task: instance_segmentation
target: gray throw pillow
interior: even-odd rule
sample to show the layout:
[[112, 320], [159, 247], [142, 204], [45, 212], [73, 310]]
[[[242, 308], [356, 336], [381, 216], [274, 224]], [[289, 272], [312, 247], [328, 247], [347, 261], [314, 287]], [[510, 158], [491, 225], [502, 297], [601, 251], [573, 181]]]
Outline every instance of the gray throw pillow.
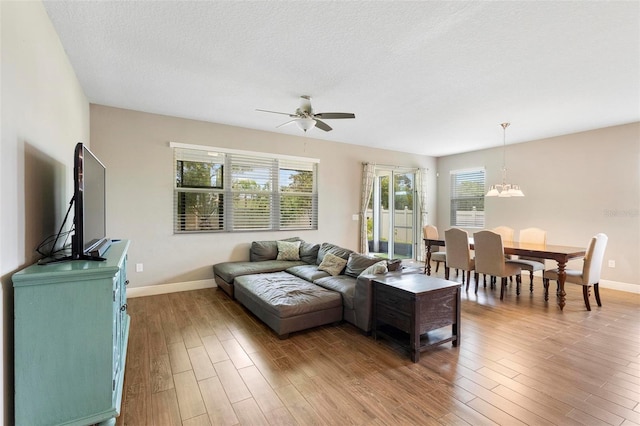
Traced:
[[300, 260], [301, 260], [308, 264], [315, 265], [317, 257], [320, 246], [319, 244], [313, 244], [305, 242], [302, 242], [300, 248]]
[[362, 272], [370, 266], [381, 261], [380, 258], [371, 257], [356, 253], [351, 253], [348, 259], [346, 267], [345, 274], [346, 275], [354, 277], [358, 277]]
[[322, 243], [318, 252], [318, 256], [316, 262], [317, 265], [320, 265], [323, 260], [325, 255], [329, 253], [347, 260], [349, 256], [354, 251], [347, 249], [343, 248], [333, 244], [324, 242], [326, 243]]
[[[278, 252], [277, 241], [273, 240], [266, 241], [256, 241], [252, 242], [250, 252], [250, 261], [254, 262], [259, 261], [274, 260], [278, 257]], [[284, 239], [280, 241], [301, 241], [300, 237], [293, 237], [291, 238]]]

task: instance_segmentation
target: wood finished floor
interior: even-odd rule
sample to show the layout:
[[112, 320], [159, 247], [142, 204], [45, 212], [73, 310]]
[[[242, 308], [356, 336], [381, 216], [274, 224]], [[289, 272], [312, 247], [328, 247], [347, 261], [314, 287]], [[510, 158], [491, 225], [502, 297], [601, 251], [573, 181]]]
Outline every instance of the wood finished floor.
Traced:
[[593, 312], [585, 311], [580, 287], [568, 287], [567, 305], [562, 313], [553, 300], [543, 302], [541, 281], [536, 278], [534, 292], [524, 291], [517, 297], [511, 284], [503, 302], [499, 300], [499, 291], [480, 287], [478, 294], [463, 291], [461, 345], [455, 349], [449, 343], [423, 353], [419, 363], [411, 363], [406, 352], [384, 340], [375, 341], [347, 323], [295, 333], [287, 340], [279, 340], [272, 331], [220, 290], [210, 289], [128, 299], [131, 324], [120, 425], [289, 425], [347, 424], [494, 425], [640, 425], [640, 296], [601, 288], [603, 307], [597, 308], [592, 297]]

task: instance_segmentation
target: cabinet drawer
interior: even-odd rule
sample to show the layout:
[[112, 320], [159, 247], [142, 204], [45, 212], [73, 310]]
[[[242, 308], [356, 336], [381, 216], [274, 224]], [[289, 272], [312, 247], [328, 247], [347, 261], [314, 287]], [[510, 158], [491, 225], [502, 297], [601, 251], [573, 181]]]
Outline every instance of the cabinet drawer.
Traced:
[[380, 285], [376, 289], [376, 297], [377, 303], [392, 307], [402, 312], [411, 312], [412, 304], [411, 296], [403, 292]]
[[400, 330], [405, 332], [409, 332], [411, 328], [411, 316], [407, 313], [401, 312], [385, 304], [378, 303], [376, 306], [376, 319], [380, 321], [390, 325]]

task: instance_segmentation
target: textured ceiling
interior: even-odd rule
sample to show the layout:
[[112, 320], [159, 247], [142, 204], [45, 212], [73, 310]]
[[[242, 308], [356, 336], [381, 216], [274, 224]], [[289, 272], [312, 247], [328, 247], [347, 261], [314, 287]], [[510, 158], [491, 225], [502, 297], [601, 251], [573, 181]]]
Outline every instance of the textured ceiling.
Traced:
[[640, 2], [568, 1], [527, 2], [451, 1], [410, 2], [170, 1], [45, 1], [45, 6], [87, 96], [92, 103], [296, 135], [303, 134], [294, 124], [277, 129], [288, 117], [255, 111], [259, 109], [293, 112], [299, 104], [299, 95], [312, 95], [315, 112], [354, 112], [356, 120], [326, 120], [335, 129], [327, 133], [315, 128], [307, 132], [309, 137], [436, 156], [502, 145], [501, 122], [510, 121], [507, 144], [526, 141], [626, 123], [640, 121]]

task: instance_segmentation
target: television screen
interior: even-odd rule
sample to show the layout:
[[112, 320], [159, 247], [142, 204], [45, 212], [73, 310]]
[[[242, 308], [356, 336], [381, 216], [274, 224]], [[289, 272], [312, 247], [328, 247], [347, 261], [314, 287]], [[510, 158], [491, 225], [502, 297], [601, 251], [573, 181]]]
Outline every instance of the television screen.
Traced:
[[100, 257], [108, 245], [104, 247], [107, 241], [106, 234], [106, 168], [94, 154], [83, 143], [78, 143], [75, 150], [74, 171], [74, 199], [75, 209], [73, 251], [73, 258], [94, 257]]

